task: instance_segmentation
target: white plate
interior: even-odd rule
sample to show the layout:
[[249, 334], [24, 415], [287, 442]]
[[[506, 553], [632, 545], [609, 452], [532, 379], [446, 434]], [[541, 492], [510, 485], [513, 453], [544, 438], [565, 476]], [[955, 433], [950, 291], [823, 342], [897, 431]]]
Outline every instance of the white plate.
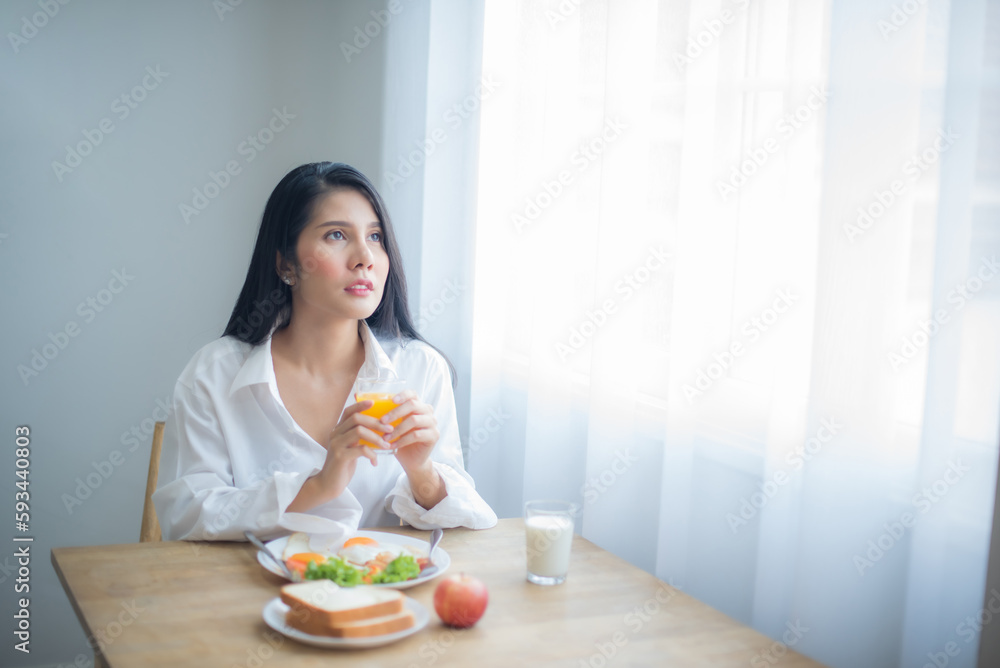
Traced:
[[289, 607], [282, 602], [279, 596], [269, 602], [263, 609], [263, 619], [268, 626], [288, 637], [302, 643], [325, 648], [358, 649], [376, 647], [388, 644], [417, 633], [427, 625], [430, 616], [427, 610], [418, 602], [408, 597], [404, 600], [406, 607], [414, 613], [416, 622], [411, 628], [398, 632], [377, 636], [358, 638], [340, 638], [308, 634], [292, 627], [287, 624], [286, 617]]
[[[445, 572], [450, 566], [450, 555], [439, 545], [435, 550], [433, 564], [439, 568], [433, 573], [427, 576], [422, 576], [407, 581], [366, 586], [397, 589], [406, 589], [432, 580]], [[360, 530], [354, 535], [372, 538], [380, 543], [398, 545], [408, 545], [419, 548], [426, 554], [430, 546], [427, 541], [396, 534], [373, 531]], [[284, 578], [284, 573], [258, 550], [257, 559], [261, 566], [270, 572]], [[272, 552], [280, 557], [283, 553], [289, 537], [282, 537], [265, 543]]]

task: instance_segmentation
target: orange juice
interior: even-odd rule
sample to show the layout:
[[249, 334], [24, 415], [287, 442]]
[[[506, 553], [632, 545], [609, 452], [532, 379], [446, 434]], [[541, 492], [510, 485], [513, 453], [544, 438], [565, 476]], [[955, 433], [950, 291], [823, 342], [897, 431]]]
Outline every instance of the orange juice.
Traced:
[[[362, 414], [368, 415], [377, 418], [381, 418], [398, 405], [391, 400], [398, 393], [368, 392], [357, 392], [355, 396], [357, 402], [369, 400], [373, 401], [374, 405], [369, 409], [362, 411]], [[376, 448], [377, 446], [362, 439], [360, 443], [368, 447]], [[399, 425], [404, 418], [400, 418], [391, 423], [394, 427]], [[391, 436], [391, 432], [385, 435], [385, 437]]]

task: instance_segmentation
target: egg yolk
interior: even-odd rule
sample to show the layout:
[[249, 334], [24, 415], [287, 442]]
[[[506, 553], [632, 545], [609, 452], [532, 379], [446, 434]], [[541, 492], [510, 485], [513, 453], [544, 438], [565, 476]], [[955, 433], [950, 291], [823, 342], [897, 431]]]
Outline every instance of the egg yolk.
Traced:
[[323, 563], [327, 560], [326, 556], [316, 553], [298, 553], [291, 556], [287, 561], [290, 562], [295, 562], [307, 566], [311, 561], [315, 561], [319, 563]]
[[350, 539], [345, 542], [343, 546], [345, 548], [350, 547], [354, 545], [362, 545], [377, 546], [378, 542], [375, 540], [367, 537], [359, 536]]

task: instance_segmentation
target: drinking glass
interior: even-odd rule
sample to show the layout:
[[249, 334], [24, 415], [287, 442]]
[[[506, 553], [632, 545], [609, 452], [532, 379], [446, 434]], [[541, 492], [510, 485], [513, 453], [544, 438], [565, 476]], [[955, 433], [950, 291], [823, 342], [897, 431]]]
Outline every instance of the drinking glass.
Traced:
[[574, 529], [574, 516], [579, 512], [580, 504], [557, 500], [532, 500], [525, 503], [525, 522], [527, 557], [527, 580], [537, 585], [555, 585], [563, 583], [567, 576]]
[[[374, 405], [361, 413], [379, 419], [398, 406], [392, 399], [406, 388], [406, 379], [392, 378], [390, 379], [359, 379], [356, 386], [355, 398], [357, 402], [368, 400], [374, 401]], [[395, 448], [382, 448], [362, 439], [361, 444], [374, 450], [377, 455], [390, 454], [395, 453]], [[400, 418], [391, 423], [396, 428], [404, 418]], [[383, 436], [387, 439], [393, 437], [393, 432], [389, 432]]]

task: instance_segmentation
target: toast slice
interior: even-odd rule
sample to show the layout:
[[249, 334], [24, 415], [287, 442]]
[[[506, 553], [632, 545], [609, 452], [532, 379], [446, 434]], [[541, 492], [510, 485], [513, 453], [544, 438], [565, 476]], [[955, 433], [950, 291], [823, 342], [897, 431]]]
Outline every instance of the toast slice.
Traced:
[[388, 615], [354, 621], [332, 626], [326, 624], [314, 615], [301, 620], [296, 619], [292, 610], [288, 614], [286, 620], [289, 625], [301, 631], [314, 635], [344, 638], [357, 638], [377, 636], [401, 631], [413, 627], [416, 622], [415, 614], [407, 608], [400, 612]]
[[307, 582], [286, 585], [281, 588], [280, 598], [290, 609], [287, 619], [290, 626], [305, 631], [304, 625], [314, 628], [331, 628], [354, 622], [400, 614], [405, 611], [403, 594], [397, 590], [365, 587], [341, 588], [328, 580], [316, 580]]

